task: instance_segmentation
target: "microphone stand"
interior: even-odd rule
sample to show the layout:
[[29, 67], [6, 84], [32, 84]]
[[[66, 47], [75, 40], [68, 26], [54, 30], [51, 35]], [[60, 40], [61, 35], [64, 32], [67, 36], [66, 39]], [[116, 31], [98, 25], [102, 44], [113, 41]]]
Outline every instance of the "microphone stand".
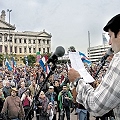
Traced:
[[37, 100], [38, 102], [38, 98], [40, 93], [44, 87], [44, 85], [45, 85], [47, 81], [51, 74], [52, 76], [52, 72], [55, 70], [56, 66], [55, 62], [54, 62], [52, 67], [51, 68], [49, 73], [45, 79], [42, 86], [36, 95], [34, 95], [32, 105], [31, 105], [29, 110], [28, 110], [27, 114], [24, 118], [24, 120], [26, 120], [30, 112], [34, 106], [36, 102]]
[[100, 66], [95, 75], [94, 78], [96, 78], [98, 74], [103, 67], [105, 63], [105, 60], [103, 60], [101, 64], [100, 65]]

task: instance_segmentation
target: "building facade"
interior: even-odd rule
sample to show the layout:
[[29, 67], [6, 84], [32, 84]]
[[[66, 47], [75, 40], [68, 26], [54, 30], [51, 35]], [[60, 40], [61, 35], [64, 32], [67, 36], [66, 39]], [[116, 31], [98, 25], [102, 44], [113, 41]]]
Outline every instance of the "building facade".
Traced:
[[[105, 54], [110, 47], [110, 45], [106, 44], [102, 45], [100, 45], [92, 47], [90, 47], [90, 51], [88, 47], [87, 51], [87, 55], [86, 55], [89, 59], [90, 61], [94, 63], [95, 62], [99, 62], [100, 60]], [[69, 60], [69, 56], [70, 55], [66, 54], [63, 56], [58, 58], [58, 60]]]
[[102, 45], [100, 45], [92, 47], [91, 46], [89, 51], [89, 48], [87, 49], [88, 57], [91, 62], [96, 62], [100, 61], [100, 60], [102, 57], [110, 47], [110, 45], [106, 44]]
[[51, 53], [51, 39], [52, 35], [47, 33], [45, 30], [44, 30], [40, 32], [27, 31], [21, 32], [15, 31], [16, 27], [15, 26], [10, 24], [5, 21], [5, 12], [6, 11], [2, 10], [0, 18], [0, 54], [15, 54], [16, 57], [17, 55], [17, 64], [19, 65], [23, 65], [22, 58], [24, 58], [24, 56], [31, 55], [36, 55], [36, 52], [40, 52], [42, 54], [47, 53]]

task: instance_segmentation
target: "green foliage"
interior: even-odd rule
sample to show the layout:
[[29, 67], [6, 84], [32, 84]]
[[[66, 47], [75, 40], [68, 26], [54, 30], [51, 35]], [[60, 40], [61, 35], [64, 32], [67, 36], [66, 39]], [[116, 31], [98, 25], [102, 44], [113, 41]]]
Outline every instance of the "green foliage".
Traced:
[[[27, 56], [28, 60], [28, 64], [29, 66], [33, 66], [36, 61], [36, 57], [32, 55], [29, 55]], [[26, 64], [25, 58], [22, 59], [24, 64]]]
[[2, 54], [0, 54], [0, 66], [2, 66], [4, 58], [4, 55]]
[[14, 60], [17, 61], [17, 57], [16, 54], [10, 53], [12, 54], [5, 53], [7, 54], [3, 54], [5, 60], [7, 57], [8, 61], [12, 60], [12, 58], [16, 59]]

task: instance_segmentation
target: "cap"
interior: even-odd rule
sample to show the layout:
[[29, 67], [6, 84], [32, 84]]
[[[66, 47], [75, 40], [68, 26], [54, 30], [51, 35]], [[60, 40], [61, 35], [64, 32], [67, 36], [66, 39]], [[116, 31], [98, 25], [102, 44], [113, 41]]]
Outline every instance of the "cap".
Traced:
[[120, 28], [120, 14], [119, 14], [115, 16], [107, 23], [107, 25], [102, 29], [106, 32], [108, 32], [108, 29], [119, 30]]
[[15, 88], [11, 88], [11, 91], [14, 91], [16, 92], [19, 91]]
[[54, 87], [53, 86], [49, 86], [49, 89], [54, 89]]

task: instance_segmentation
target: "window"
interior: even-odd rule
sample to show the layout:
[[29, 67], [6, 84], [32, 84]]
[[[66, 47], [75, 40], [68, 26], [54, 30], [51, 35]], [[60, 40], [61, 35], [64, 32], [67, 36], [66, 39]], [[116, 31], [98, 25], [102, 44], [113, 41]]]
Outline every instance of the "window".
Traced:
[[33, 44], [37, 43], [36, 42], [36, 40], [33, 40]]
[[28, 43], [31, 44], [31, 39], [29, 39]]
[[12, 42], [12, 36], [10, 36], [9, 41], [10, 42]]
[[24, 48], [24, 53], [28, 52], [27, 51], [27, 48], [25, 46]]
[[17, 46], [14, 47], [15, 53], [17, 53]]
[[31, 53], [31, 48], [29, 48], [29, 53]]
[[6, 54], [8, 51], [7, 50], [7, 46], [5, 46], [5, 50]]
[[19, 48], [19, 53], [22, 53], [22, 48]]
[[47, 53], [49, 53], [49, 47], [47, 47]]
[[15, 38], [14, 41], [14, 43], [17, 43], [17, 38]]
[[42, 43], [41, 42], [41, 39], [38, 39], [38, 44]]
[[19, 42], [20, 43], [22, 43], [22, 39], [20, 37]]
[[4, 41], [7, 42], [7, 36], [4, 36]]
[[47, 44], [49, 44], [49, 40], [47, 40]]
[[43, 48], [43, 53], [45, 53], [45, 48]]
[[0, 42], [2, 42], [2, 36], [0, 36]]
[[10, 46], [10, 53], [12, 53], [12, 46]]
[[45, 39], [43, 39], [43, 44], [45, 44]]
[[39, 51], [41, 51], [41, 48], [39, 48]]
[[36, 48], [33, 48], [33, 52], [36, 53]]
[[24, 39], [24, 43], [26, 43], [26, 39]]
[[0, 52], [2, 52], [2, 45], [0, 45]]

